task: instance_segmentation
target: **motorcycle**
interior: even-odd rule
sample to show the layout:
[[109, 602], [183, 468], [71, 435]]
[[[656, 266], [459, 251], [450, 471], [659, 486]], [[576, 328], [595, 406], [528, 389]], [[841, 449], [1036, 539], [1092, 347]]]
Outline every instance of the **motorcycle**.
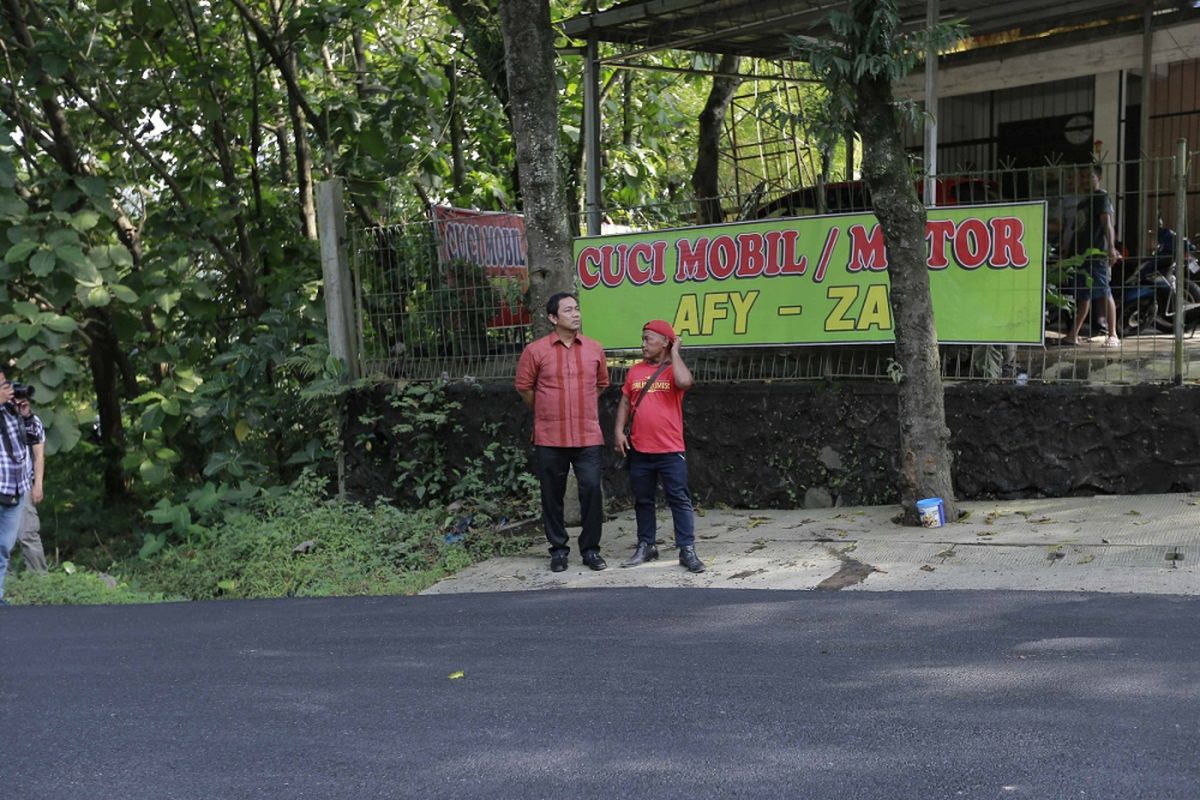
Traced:
[[[1173, 334], [1176, 309], [1176, 267], [1175, 254], [1177, 234], [1169, 228], [1160, 227], [1158, 233], [1158, 245], [1154, 254], [1144, 263], [1139, 271], [1139, 278], [1144, 283], [1151, 283], [1155, 286], [1156, 306], [1153, 326], [1160, 332]], [[1200, 264], [1196, 257], [1196, 249], [1193, 243], [1184, 239], [1185, 269], [1184, 273], [1183, 310], [1185, 327], [1191, 329], [1200, 323], [1200, 281]]]

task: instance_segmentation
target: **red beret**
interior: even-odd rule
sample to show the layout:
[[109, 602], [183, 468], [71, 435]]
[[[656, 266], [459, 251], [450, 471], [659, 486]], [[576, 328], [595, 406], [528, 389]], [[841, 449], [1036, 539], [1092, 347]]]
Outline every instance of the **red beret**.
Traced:
[[643, 331], [649, 330], [664, 336], [669, 342], [673, 342], [676, 338], [675, 333], [670, 323], [663, 320], [653, 320], [646, 323], [643, 327]]

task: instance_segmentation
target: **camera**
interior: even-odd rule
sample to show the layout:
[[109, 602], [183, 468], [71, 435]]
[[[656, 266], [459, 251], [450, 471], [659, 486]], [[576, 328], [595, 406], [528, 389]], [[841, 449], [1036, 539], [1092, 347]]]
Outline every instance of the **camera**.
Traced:
[[35, 393], [35, 387], [28, 384], [13, 382], [11, 385], [14, 400], [32, 400]]

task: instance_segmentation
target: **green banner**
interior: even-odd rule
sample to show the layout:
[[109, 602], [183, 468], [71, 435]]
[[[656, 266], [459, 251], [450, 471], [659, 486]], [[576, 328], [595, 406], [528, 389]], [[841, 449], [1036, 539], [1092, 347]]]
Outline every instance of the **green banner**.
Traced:
[[[890, 303], [887, 253], [881, 228], [871, 213], [807, 217], [582, 238], [575, 240], [574, 255], [586, 334], [611, 349], [638, 348], [643, 322], [660, 317], [669, 321], [691, 346], [819, 345], [894, 342], [894, 317]], [[929, 210], [926, 239], [932, 300], [939, 340], [951, 344], [1042, 344], [1044, 331], [1046, 209], [1044, 201], [1004, 205], [940, 207]]]

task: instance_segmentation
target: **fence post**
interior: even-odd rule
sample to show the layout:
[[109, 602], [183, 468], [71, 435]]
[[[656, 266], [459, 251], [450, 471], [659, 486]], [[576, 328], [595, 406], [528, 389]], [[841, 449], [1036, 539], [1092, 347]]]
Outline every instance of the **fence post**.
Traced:
[[[349, 271], [346, 244], [346, 226], [341, 179], [333, 178], [317, 183], [317, 207], [318, 231], [324, 288], [324, 297], [330, 353], [344, 363], [351, 379], [360, 377], [353, 309], [354, 293]], [[339, 411], [337, 468], [339, 497], [345, 498], [345, 453], [341, 443], [345, 427], [345, 414]]]
[[1175, 276], [1174, 355], [1174, 385], [1181, 385], [1183, 381], [1184, 367], [1184, 345], [1183, 340], [1185, 300], [1187, 296], [1186, 285], [1186, 238], [1187, 188], [1186, 184], [1188, 151], [1186, 139], [1182, 138], [1177, 141], [1175, 172], [1176, 217], [1175, 222]]

